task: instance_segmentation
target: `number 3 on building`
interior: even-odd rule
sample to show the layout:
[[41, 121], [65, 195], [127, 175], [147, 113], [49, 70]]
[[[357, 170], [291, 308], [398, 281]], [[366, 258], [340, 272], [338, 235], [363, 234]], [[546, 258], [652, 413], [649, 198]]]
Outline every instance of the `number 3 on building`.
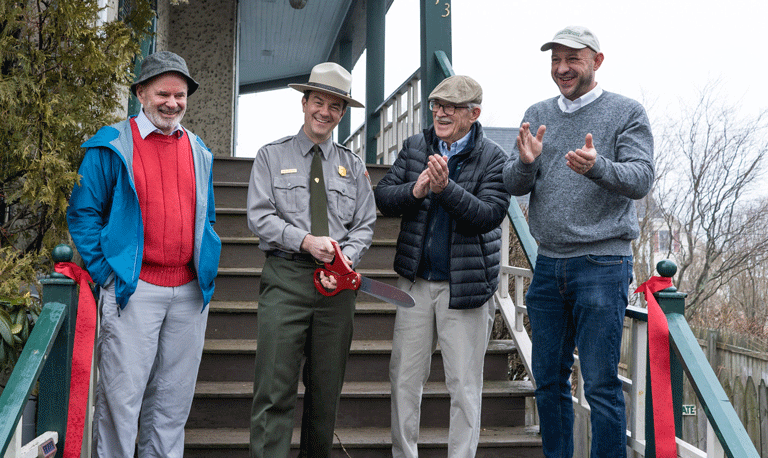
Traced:
[[[440, 16], [444, 18], [447, 17], [450, 15], [450, 4], [451, 3], [447, 2], [445, 4], [445, 14], [444, 14]], [[436, 0], [436, 5], [440, 3], [440, 0]]]

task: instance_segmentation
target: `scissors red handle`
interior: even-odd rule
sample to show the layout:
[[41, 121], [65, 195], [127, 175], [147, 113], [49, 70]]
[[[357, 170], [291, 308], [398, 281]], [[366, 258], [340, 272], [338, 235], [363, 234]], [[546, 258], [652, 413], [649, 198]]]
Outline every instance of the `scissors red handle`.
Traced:
[[[314, 282], [317, 290], [322, 294], [326, 296], [332, 296], [345, 289], [358, 290], [361, 284], [361, 276], [347, 265], [345, 258], [337, 242], [332, 242], [335, 252], [334, 260], [330, 263], [325, 263], [324, 266], [316, 269], [314, 275]], [[327, 290], [322, 284], [320, 280], [320, 271], [328, 276], [332, 276], [336, 279], [337, 285], [334, 290]]]

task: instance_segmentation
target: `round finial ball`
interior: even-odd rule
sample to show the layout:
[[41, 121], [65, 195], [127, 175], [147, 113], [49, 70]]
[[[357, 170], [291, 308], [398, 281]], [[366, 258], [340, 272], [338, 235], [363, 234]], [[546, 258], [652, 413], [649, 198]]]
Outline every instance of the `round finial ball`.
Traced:
[[307, 3], [308, 0], [289, 0], [291, 6], [295, 9], [301, 9], [305, 7]]
[[668, 260], [664, 260], [657, 263], [656, 269], [659, 274], [663, 277], [673, 277], [677, 271], [677, 267], [675, 263]]
[[70, 262], [72, 259], [74, 254], [73, 249], [69, 246], [65, 244], [58, 244], [52, 251], [52, 258], [54, 262]]

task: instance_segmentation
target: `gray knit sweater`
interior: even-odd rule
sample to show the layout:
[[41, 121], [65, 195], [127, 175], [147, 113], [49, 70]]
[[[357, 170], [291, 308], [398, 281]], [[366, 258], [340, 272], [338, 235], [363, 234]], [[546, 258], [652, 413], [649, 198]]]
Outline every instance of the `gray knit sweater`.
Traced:
[[[531, 164], [523, 164], [516, 146], [505, 166], [503, 174], [505, 185], [512, 195], [524, 195], [530, 192], [529, 223], [531, 233], [539, 244], [538, 253], [545, 256], [559, 258], [587, 255], [631, 255], [631, 241], [639, 236], [638, 218], [633, 200], [642, 198], [650, 191], [654, 177], [652, 132], [645, 110], [637, 101], [605, 91], [598, 99], [573, 113], [562, 113], [555, 97], [538, 103], [526, 110], [524, 122], [530, 122], [530, 129], [534, 136], [541, 124], [546, 125], [542, 154]], [[595, 165], [584, 175], [579, 175], [567, 167], [565, 156], [567, 152], [582, 148], [587, 133], [592, 133], [594, 146], [598, 155]]]

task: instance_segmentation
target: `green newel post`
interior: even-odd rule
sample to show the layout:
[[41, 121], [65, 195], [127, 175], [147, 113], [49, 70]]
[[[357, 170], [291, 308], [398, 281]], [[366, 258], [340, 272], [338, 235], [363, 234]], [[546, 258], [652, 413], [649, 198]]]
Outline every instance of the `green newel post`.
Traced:
[[[43, 304], [51, 302], [59, 302], [67, 306], [66, 315], [60, 331], [54, 343], [39, 379], [38, 413], [37, 417], [36, 434], [40, 435], [46, 431], [57, 431], [59, 435], [56, 457], [62, 457], [66, 432], [67, 408], [69, 399], [71, 366], [78, 299], [77, 285], [74, 281], [61, 274], [54, 272], [49, 276], [42, 280], [43, 290], [42, 294]], [[67, 262], [72, 260], [73, 254], [72, 248], [62, 244], [53, 249], [52, 256], [54, 262]]]
[[[683, 381], [683, 367], [674, 349], [670, 338], [670, 370], [675, 428], [676, 437], [682, 437]], [[684, 315], [686, 294], [678, 292], [676, 288], [673, 286], [653, 294], [665, 316], [676, 314]], [[653, 402], [651, 390], [650, 364], [647, 364], [646, 385], [646, 412], [645, 417], [646, 429], [646, 458], [655, 458], [655, 443], [653, 413]], [[677, 266], [669, 260], [663, 260], [656, 265], [656, 269], [661, 277], [672, 278], [677, 270]]]

